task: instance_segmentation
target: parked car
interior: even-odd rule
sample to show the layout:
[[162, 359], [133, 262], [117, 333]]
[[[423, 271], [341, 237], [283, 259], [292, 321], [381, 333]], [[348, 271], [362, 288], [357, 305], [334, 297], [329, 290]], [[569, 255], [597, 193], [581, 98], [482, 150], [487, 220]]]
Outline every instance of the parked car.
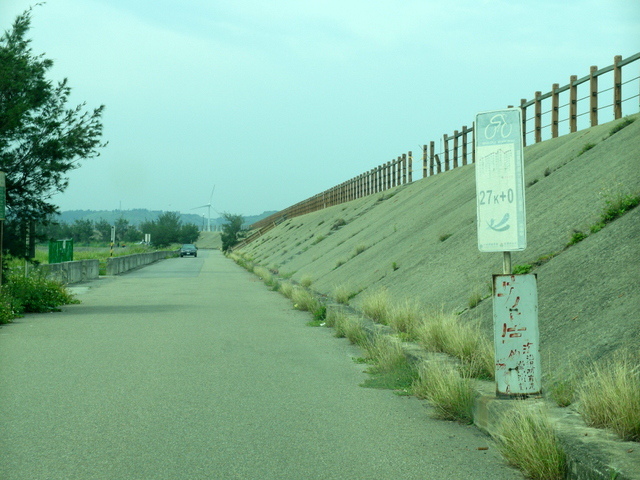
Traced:
[[179, 253], [180, 257], [190, 256], [197, 257], [197, 248], [195, 245], [191, 244], [184, 244], [180, 249]]

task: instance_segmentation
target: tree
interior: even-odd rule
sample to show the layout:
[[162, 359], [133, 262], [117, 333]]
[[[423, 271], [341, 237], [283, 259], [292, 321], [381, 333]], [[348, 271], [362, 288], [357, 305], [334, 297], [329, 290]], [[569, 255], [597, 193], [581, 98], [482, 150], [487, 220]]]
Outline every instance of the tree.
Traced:
[[[80, 166], [79, 160], [99, 156], [98, 150], [107, 144], [101, 143], [103, 104], [91, 112], [85, 111], [86, 102], [72, 108], [66, 108], [71, 91], [66, 78], [56, 84], [47, 79], [46, 75], [53, 65], [52, 60], [34, 54], [26, 37], [31, 25], [31, 7], [16, 18], [11, 29], [0, 36], [0, 170], [6, 173], [6, 202], [9, 221], [32, 225], [34, 221], [43, 222], [59, 209], [49, 201], [54, 194], [64, 191], [68, 185], [67, 172]], [[22, 229], [9, 227], [8, 233]]]
[[179, 243], [186, 244], [190, 244], [195, 242], [199, 237], [200, 233], [199, 229], [196, 224], [191, 223], [187, 223], [181, 227]]
[[180, 243], [181, 220], [179, 214], [175, 212], [164, 212], [154, 221], [143, 222], [141, 226], [143, 233], [147, 233], [151, 235], [151, 242], [154, 246], [161, 247], [166, 247], [173, 243]]
[[225, 252], [227, 251], [238, 243], [238, 235], [242, 228], [244, 220], [242, 215], [239, 215], [227, 213], [223, 213], [223, 217], [226, 221], [222, 226], [221, 241], [222, 239], [222, 251]]

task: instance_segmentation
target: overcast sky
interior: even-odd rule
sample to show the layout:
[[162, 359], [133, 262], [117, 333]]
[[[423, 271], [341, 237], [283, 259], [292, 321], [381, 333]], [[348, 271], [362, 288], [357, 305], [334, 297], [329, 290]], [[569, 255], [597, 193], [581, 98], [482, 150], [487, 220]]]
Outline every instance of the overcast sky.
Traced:
[[[48, 0], [46, 5], [34, 9], [31, 34], [33, 50], [55, 61], [50, 79], [69, 78], [74, 105], [86, 100], [89, 109], [105, 103], [103, 139], [110, 141], [100, 157], [86, 161], [69, 175], [70, 187], [54, 199], [62, 210], [137, 208], [198, 213], [194, 208], [207, 203], [214, 185], [213, 205], [216, 210], [247, 215], [285, 208], [411, 150], [419, 158], [420, 146], [472, 123], [476, 112], [498, 109], [533, 97], [535, 90], [549, 91], [553, 83], [567, 84], [570, 75], [587, 76], [590, 65], [608, 66], [618, 54], [626, 58], [640, 51], [640, 2], [636, 0], [485, 0], [441, 1], [301, 0]], [[35, 1], [0, 0], [0, 29], [8, 30], [15, 17]], [[601, 122], [613, 119], [607, 110]]]

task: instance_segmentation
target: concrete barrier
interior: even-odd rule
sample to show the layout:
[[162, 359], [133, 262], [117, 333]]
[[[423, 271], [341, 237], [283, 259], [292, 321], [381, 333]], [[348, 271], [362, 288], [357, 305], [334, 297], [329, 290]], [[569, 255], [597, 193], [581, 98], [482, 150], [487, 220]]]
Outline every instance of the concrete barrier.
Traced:
[[50, 264], [43, 264], [38, 267], [48, 278], [61, 282], [64, 284], [71, 284], [96, 279], [99, 277], [99, 260], [85, 260], [65, 262]]
[[139, 267], [153, 263], [159, 260], [178, 255], [176, 251], [158, 251], [156, 252], [146, 253], [107, 258], [106, 273], [108, 275], [117, 275]]

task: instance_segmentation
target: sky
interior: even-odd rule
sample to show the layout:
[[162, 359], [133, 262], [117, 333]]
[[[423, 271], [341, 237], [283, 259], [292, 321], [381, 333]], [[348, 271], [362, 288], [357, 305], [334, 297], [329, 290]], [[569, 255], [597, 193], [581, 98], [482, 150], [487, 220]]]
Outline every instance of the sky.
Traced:
[[[61, 210], [88, 210], [145, 209], [204, 214], [211, 197], [212, 218], [223, 212], [253, 216], [267, 210], [281, 210], [412, 150], [419, 159], [421, 146], [472, 123], [476, 113], [520, 104], [520, 98], [532, 99], [535, 91], [549, 92], [552, 83], [567, 84], [571, 75], [586, 76], [591, 65], [609, 66], [616, 54], [626, 58], [640, 51], [640, 2], [636, 0], [453, 0], [449, 1], [295, 0], [50, 0], [33, 10], [31, 37], [33, 50], [55, 61], [48, 78], [57, 81], [67, 77], [72, 88], [70, 107], [86, 101], [88, 110], [105, 104], [103, 140], [109, 141], [99, 157], [82, 161], [80, 168], [69, 172], [69, 188], [52, 198]], [[0, 29], [6, 32], [17, 15], [36, 1], [0, 0]], [[627, 102], [632, 112], [638, 112], [637, 102]], [[614, 118], [607, 112], [601, 123]]]

